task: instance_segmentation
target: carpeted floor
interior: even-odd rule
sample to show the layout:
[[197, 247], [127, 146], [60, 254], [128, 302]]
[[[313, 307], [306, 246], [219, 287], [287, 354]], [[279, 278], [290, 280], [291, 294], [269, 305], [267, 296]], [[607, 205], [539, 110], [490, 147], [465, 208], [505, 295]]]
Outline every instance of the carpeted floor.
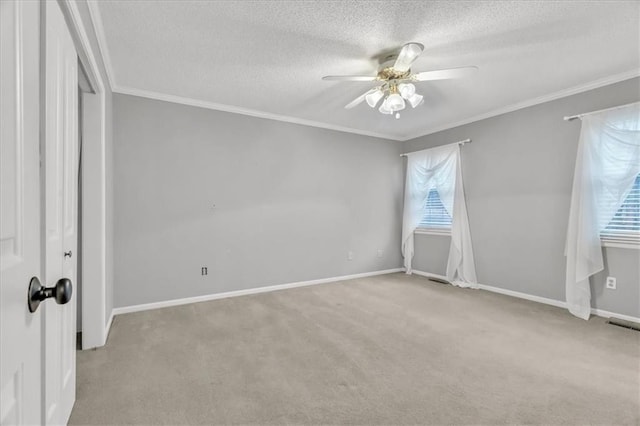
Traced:
[[78, 352], [78, 397], [69, 424], [505, 424], [640, 424], [640, 333], [606, 324], [602, 318], [582, 321], [557, 308], [482, 291], [460, 289], [401, 273], [116, 316], [107, 345], [99, 350]]

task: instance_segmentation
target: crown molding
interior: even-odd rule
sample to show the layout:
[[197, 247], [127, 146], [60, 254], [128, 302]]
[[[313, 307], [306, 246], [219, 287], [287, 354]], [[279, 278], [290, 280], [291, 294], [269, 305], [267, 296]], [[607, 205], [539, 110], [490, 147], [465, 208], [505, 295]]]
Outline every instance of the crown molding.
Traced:
[[232, 113], [295, 124], [366, 136], [396, 141], [402, 140], [396, 136], [363, 130], [351, 128], [320, 122], [289, 116], [276, 114], [245, 108], [184, 97], [128, 87], [116, 86], [113, 90], [114, 93], [124, 94], [191, 106]]
[[97, 0], [87, 0], [87, 5], [91, 22], [95, 32], [98, 45], [99, 53], [103, 61], [109, 84], [112, 90], [113, 91], [116, 86], [113, 68], [111, 61], [111, 57], [105, 35], [101, 16], [97, 2]]
[[402, 141], [407, 141], [457, 127], [515, 111], [566, 97], [602, 87], [630, 79], [640, 76], [640, 69], [634, 69], [629, 71], [603, 78], [548, 94], [496, 109], [489, 112], [458, 121], [432, 128], [426, 131], [422, 131], [400, 139]]
[[467, 124], [479, 121], [540, 104], [598, 88], [640, 76], [640, 69], [629, 71], [549, 94], [514, 104], [466, 119], [440, 126], [408, 136], [399, 136], [351, 128], [289, 116], [269, 113], [267, 112], [190, 98], [123, 86], [113, 86], [113, 92], [197, 107], [267, 119], [301, 125], [361, 135], [402, 142], [411, 140]]
[[475, 122], [569, 96], [591, 90], [640, 76], [640, 69], [634, 69], [579, 85], [496, 109], [485, 113], [404, 136], [393, 135], [357, 129], [321, 122], [229, 105], [130, 87], [122, 86], [117, 84], [100, 12], [97, 0], [87, 0], [89, 14], [97, 37], [99, 52], [106, 69], [107, 77], [113, 92], [186, 105], [284, 122], [384, 139], [403, 142]]
[[401, 139], [397, 136], [346, 127], [288, 116], [269, 113], [261, 111], [185, 97], [118, 85], [116, 81], [110, 53], [97, 0], [87, 0], [90, 18], [95, 31], [99, 49], [106, 71], [107, 77], [113, 92], [191, 106], [233, 113], [301, 125], [379, 138], [389, 140], [400, 141]]

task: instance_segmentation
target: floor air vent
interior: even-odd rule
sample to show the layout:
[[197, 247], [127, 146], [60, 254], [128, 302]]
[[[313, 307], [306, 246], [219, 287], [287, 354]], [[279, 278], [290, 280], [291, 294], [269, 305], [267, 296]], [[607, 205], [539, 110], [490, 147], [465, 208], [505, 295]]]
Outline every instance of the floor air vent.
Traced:
[[633, 330], [638, 331], [640, 332], [640, 324], [613, 318], [612, 318], [607, 321], [607, 323], [616, 326]]

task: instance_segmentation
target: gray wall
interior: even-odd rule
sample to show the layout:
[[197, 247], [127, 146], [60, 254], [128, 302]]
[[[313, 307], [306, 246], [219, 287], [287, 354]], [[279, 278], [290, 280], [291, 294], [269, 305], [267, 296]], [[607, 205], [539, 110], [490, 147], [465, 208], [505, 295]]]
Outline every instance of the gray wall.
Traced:
[[101, 77], [105, 85], [106, 93], [106, 174], [107, 181], [106, 202], [106, 239], [107, 243], [106, 260], [106, 295], [105, 326], [111, 315], [113, 307], [114, 281], [114, 193], [113, 174], [114, 170], [113, 155], [113, 124], [112, 111], [113, 100], [112, 89], [109, 83], [106, 71], [99, 48], [95, 31], [90, 16], [86, 0], [81, 0], [76, 2], [84, 26], [87, 31], [90, 45], [95, 55]]
[[[413, 151], [471, 138], [473, 142], [462, 147], [463, 177], [479, 283], [561, 301], [565, 300], [565, 264], [564, 249], [574, 168], [580, 129], [580, 120], [566, 122], [561, 119], [565, 116], [633, 102], [640, 99], [640, 80], [636, 78], [622, 82], [404, 142], [405, 151]], [[640, 249], [605, 248], [607, 270], [592, 279], [592, 307], [640, 318]], [[416, 239], [415, 269], [440, 274], [445, 272], [449, 237], [418, 235]], [[604, 278], [607, 274], [617, 278], [617, 290], [604, 290]]]
[[[119, 307], [308, 280], [401, 267], [399, 248], [403, 180], [400, 143], [373, 138], [117, 94], [114, 98], [115, 180], [115, 233], [115, 306]], [[208, 276], [201, 276], [201, 266], [208, 266]], [[347, 260], [347, 252], [354, 251], [354, 260]]]

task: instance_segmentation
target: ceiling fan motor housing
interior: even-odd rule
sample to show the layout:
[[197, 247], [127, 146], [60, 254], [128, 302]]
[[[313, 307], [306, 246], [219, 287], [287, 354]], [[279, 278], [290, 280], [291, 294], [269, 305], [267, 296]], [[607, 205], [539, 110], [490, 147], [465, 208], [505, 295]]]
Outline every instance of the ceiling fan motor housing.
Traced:
[[379, 67], [376, 76], [324, 76], [324, 80], [377, 82], [377, 87], [369, 90], [345, 106], [346, 109], [351, 109], [366, 100], [367, 104], [372, 108], [376, 108], [380, 100], [384, 100], [378, 110], [383, 114], [392, 115], [399, 119], [399, 111], [404, 109], [407, 102], [413, 109], [423, 103], [424, 97], [416, 92], [413, 82], [458, 78], [462, 77], [478, 69], [472, 66], [422, 72], [412, 75], [411, 66], [425, 49], [421, 43], [412, 42], [404, 44], [399, 51], [394, 51], [378, 56]]
[[378, 79], [387, 81], [392, 80], [400, 80], [409, 78], [411, 72], [412, 71], [408, 70], [404, 72], [400, 72], [396, 70], [392, 67], [388, 67], [381, 69], [378, 73]]

